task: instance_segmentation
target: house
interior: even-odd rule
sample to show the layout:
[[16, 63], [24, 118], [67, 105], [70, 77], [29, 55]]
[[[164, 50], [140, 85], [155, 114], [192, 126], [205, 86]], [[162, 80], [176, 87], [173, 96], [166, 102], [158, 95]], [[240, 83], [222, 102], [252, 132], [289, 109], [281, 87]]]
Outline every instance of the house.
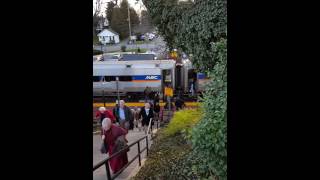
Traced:
[[97, 36], [98, 36], [99, 40], [102, 44], [109, 44], [118, 43], [120, 42], [119, 35], [118, 33], [110, 29], [104, 29], [104, 30], [100, 32]]

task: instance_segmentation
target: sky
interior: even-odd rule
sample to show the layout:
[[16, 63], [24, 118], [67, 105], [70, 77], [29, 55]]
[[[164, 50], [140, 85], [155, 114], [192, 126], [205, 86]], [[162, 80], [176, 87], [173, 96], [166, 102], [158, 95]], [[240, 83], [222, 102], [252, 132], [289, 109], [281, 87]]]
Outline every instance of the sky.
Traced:
[[[141, 11], [141, 10], [145, 9], [145, 8], [141, 0], [139, 0], [139, 3], [138, 4], [134, 4], [136, 3], [136, 0], [127, 0], [129, 3], [131, 8], [132, 6], [139, 15]], [[102, 13], [104, 17], [105, 15], [105, 10], [107, 5], [107, 1], [108, 2], [112, 0], [101, 0], [103, 4], [102, 4], [101, 8], [102, 6], [101, 11], [101, 15]], [[97, 0], [93, 0], [93, 5], [95, 8], [96, 1]], [[122, 0], [118, 0], [118, 5], [120, 5], [121, 1]]]

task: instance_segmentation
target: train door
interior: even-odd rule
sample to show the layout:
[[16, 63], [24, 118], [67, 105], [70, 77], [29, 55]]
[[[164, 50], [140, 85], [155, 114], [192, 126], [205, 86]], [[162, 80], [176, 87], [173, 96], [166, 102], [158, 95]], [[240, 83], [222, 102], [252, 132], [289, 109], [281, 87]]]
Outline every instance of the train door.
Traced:
[[163, 69], [161, 73], [163, 78], [162, 79], [162, 95], [164, 92], [164, 88], [166, 87], [170, 87], [174, 88], [174, 84], [173, 77], [174, 74], [172, 69]]
[[182, 94], [183, 92], [184, 87], [183, 80], [183, 69], [181, 65], [177, 65], [175, 71], [176, 71], [175, 76], [175, 85], [176, 89], [179, 93], [180, 90]]
[[185, 88], [184, 81], [184, 70], [183, 66], [179, 65], [177, 65], [175, 71], [175, 85], [177, 94], [183, 95], [183, 93], [185, 89], [184, 86]]

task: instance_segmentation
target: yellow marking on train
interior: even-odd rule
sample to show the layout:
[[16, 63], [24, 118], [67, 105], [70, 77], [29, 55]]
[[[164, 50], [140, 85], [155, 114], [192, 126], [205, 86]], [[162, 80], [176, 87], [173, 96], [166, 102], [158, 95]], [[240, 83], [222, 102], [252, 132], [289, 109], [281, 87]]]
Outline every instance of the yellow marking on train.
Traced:
[[[134, 107], [135, 106], [139, 107], [144, 106], [145, 103], [143, 102], [136, 102], [132, 103], [128, 102], [127, 101], [126, 106]], [[199, 106], [199, 103], [197, 102], [185, 102], [186, 106]], [[93, 103], [93, 107], [102, 107], [104, 104], [102, 103]], [[115, 105], [115, 103], [105, 103], [105, 108], [106, 107], [114, 107]], [[162, 107], [166, 104], [164, 103], [160, 103], [160, 106]]]

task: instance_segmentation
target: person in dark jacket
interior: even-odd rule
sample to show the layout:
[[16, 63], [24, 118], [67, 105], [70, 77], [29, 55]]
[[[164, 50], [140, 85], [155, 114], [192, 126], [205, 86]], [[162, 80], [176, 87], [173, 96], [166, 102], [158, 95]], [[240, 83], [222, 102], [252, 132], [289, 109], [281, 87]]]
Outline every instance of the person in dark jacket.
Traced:
[[178, 97], [175, 102], [175, 106], [177, 111], [185, 107], [185, 104], [183, 100], [179, 97]]
[[119, 107], [115, 109], [116, 118], [121, 127], [127, 130], [127, 133], [130, 128], [130, 124], [133, 124], [133, 116], [130, 108], [126, 106], [125, 107], [125, 102], [124, 100], [120, 100]]
[[[150, 120], [154, 117], [153, 110], [150, 105], [150, 103], [145, 103], [145, 106], [141, 108], [141, 110], [139, 114], [139, 118], [143, 117], [142, 118], [142, 125], [145, 132], [146, 134], [147, 132], [147, 130]], [[153, 121], [152, 123], [151, 121], [151, 131], [152, 129]]]
[[154, 111], [154, 117], [157, 122], [159, 118], [160, 108], [159, 102], [155, 102], [154, 109], [153, 107]]
[[174, 106], [175, 105], [171, 102], [172, 103], [166, 102], [165, 106], [164, 107], [165, 110], [169, 110], [169, 103], [171, 106], [171, 110], [173, 110]]
[[119, 107], [119, 104], [117, 99], [114, 109], [113, 107], [113, 115], [115, 118], [115, 122], [119, 122], [119, 120], [116, 114], [116, 112]]

